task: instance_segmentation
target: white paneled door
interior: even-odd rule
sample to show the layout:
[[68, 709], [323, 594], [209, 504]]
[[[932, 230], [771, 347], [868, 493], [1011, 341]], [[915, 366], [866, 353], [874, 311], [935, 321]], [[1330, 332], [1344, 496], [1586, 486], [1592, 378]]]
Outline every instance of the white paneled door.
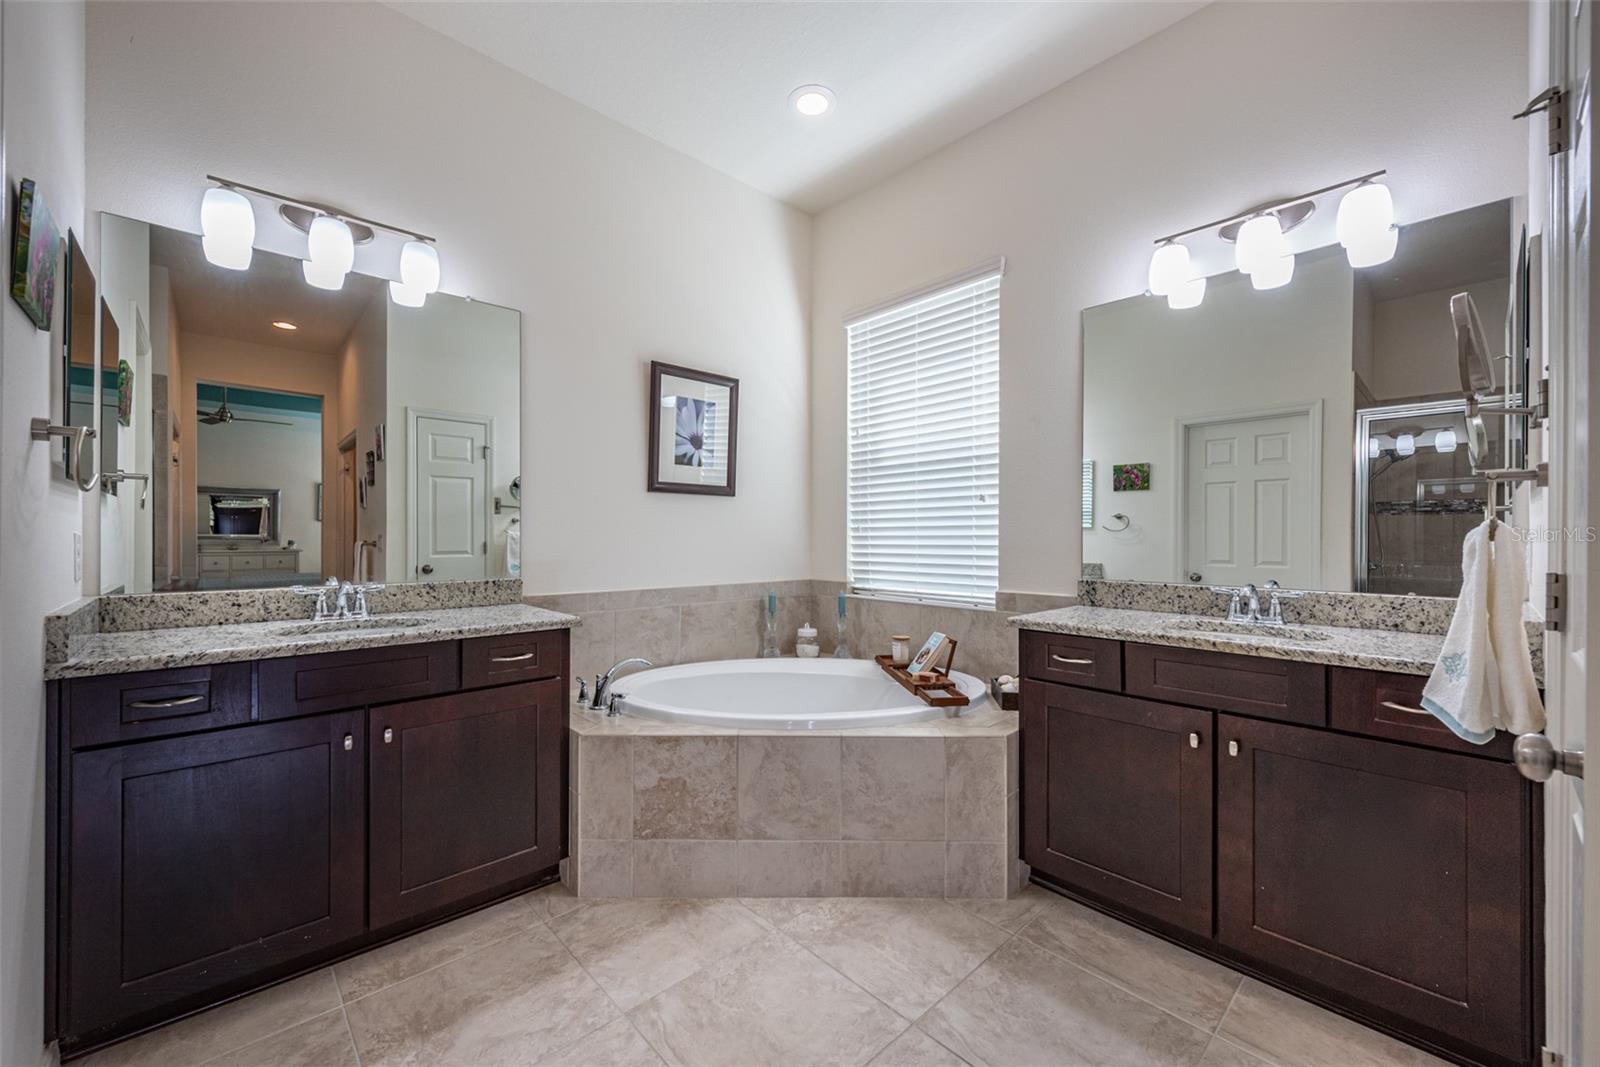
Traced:
[[1311, 412], [1188, 423], [1185, 430], [1186, 499], [1179, 542], [1186, 545], [1186, 577], [1191, 581], [1217, 585], [1263, 584], [1272, 579], [1289, 588], [1316, 587], [1320, 567], [1317, 550], [1319, 534], [1314, 515], [1320, 496], [1320, 472], [1315, 454]]
[[415, 578], [427, 581], [481, 579], [489, 575], [487, 553], [490, 420], [479, 416], [413, 413], [414, 454], [412, 498], [412, 543], [415, 547]]

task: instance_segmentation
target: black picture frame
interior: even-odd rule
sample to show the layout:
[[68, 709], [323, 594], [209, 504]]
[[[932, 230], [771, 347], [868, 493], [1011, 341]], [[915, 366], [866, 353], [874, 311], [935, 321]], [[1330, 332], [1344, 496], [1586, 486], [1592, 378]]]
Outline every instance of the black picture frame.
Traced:
[[[650, 376], [647, 451], [647, 491], [699, 495], [736, 496], [739, 380], [732, 377], [657, 361], [650, 361]], [[668, 376], [728, 389], [728, 452], [726, 485], [666, 481], [659, 476], [662, 464], [661, 447], [661, 417], [663, 393], [663, 379]]]

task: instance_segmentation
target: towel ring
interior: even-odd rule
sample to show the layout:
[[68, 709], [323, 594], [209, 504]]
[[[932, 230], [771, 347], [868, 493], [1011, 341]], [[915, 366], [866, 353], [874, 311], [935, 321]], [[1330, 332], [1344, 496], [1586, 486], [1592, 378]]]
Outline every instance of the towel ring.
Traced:
[[1121, 526], [1113, 526], [1106, 524], [1102, 524], [1102, 529], [1112, 532], [1122, 532], [1128, 529], [1131, 525], [1131, 519], [1126, 515], [1122, 513], [1116, 513], [1112, 515], [1112, 520], [1120, 520]]

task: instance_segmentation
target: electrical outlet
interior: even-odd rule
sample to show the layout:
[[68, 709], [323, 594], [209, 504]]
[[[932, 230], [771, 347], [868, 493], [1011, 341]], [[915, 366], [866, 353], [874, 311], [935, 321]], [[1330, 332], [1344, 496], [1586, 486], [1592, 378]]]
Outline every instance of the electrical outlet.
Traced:
[[83, 578], [83, 542], [82, 533], [75, 531], [72, 536], [73, 540], [73, 573], [75, 581], [81, 582]]

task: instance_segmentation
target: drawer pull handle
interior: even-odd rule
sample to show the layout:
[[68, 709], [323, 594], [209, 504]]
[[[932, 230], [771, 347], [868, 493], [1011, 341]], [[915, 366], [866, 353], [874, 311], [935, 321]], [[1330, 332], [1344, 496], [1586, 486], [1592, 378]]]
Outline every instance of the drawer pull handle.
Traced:
[[353, 750], [353, 735], [347, 733], [343, 739], [343, 747], [345, 751], [349, 751]]
[[1402, 712], [1407, 714], [1431, 717], [1432, 714], [1421, 708], [1413, 707], [1397, 703], [1392, 701], [1385, 700], [1381, 702], [1381, 706], [1396, 711]]
[[1196, 732], [1191, 732], [1188, 736], [1188, 741], [1190, 749], [1198, 749], [1200, 745], [1200, 735]]
[[1055, 662], [1068, 665], [1092, 665], [1095, 661], [1091, 658], [1071, 658], [1052, 653], [1050, 658]]
[[129, 707], [139, 709], [164, 709], [189, 705], [200, 702], [204, 699], [203, 695], [196, 694], [183, 697], [163, 700], [144, 700], [130, 702]]
[[385, 728], [383, 735], [383, 740], [385, 744], [392, 743], [394, 734], [392, 728]]
[[508, 663], [525, 661], [534, 658], [535, 653], [531, 651], [517, 655], [509, 656], [497, 656], [491, 657], [491, 662], [500, 663]]
[[1240, 750], [1239, 742], [1236, 740], [1230, 740], [1228, 744], [1228, 753], [1230, 757], [1238, 757]]

